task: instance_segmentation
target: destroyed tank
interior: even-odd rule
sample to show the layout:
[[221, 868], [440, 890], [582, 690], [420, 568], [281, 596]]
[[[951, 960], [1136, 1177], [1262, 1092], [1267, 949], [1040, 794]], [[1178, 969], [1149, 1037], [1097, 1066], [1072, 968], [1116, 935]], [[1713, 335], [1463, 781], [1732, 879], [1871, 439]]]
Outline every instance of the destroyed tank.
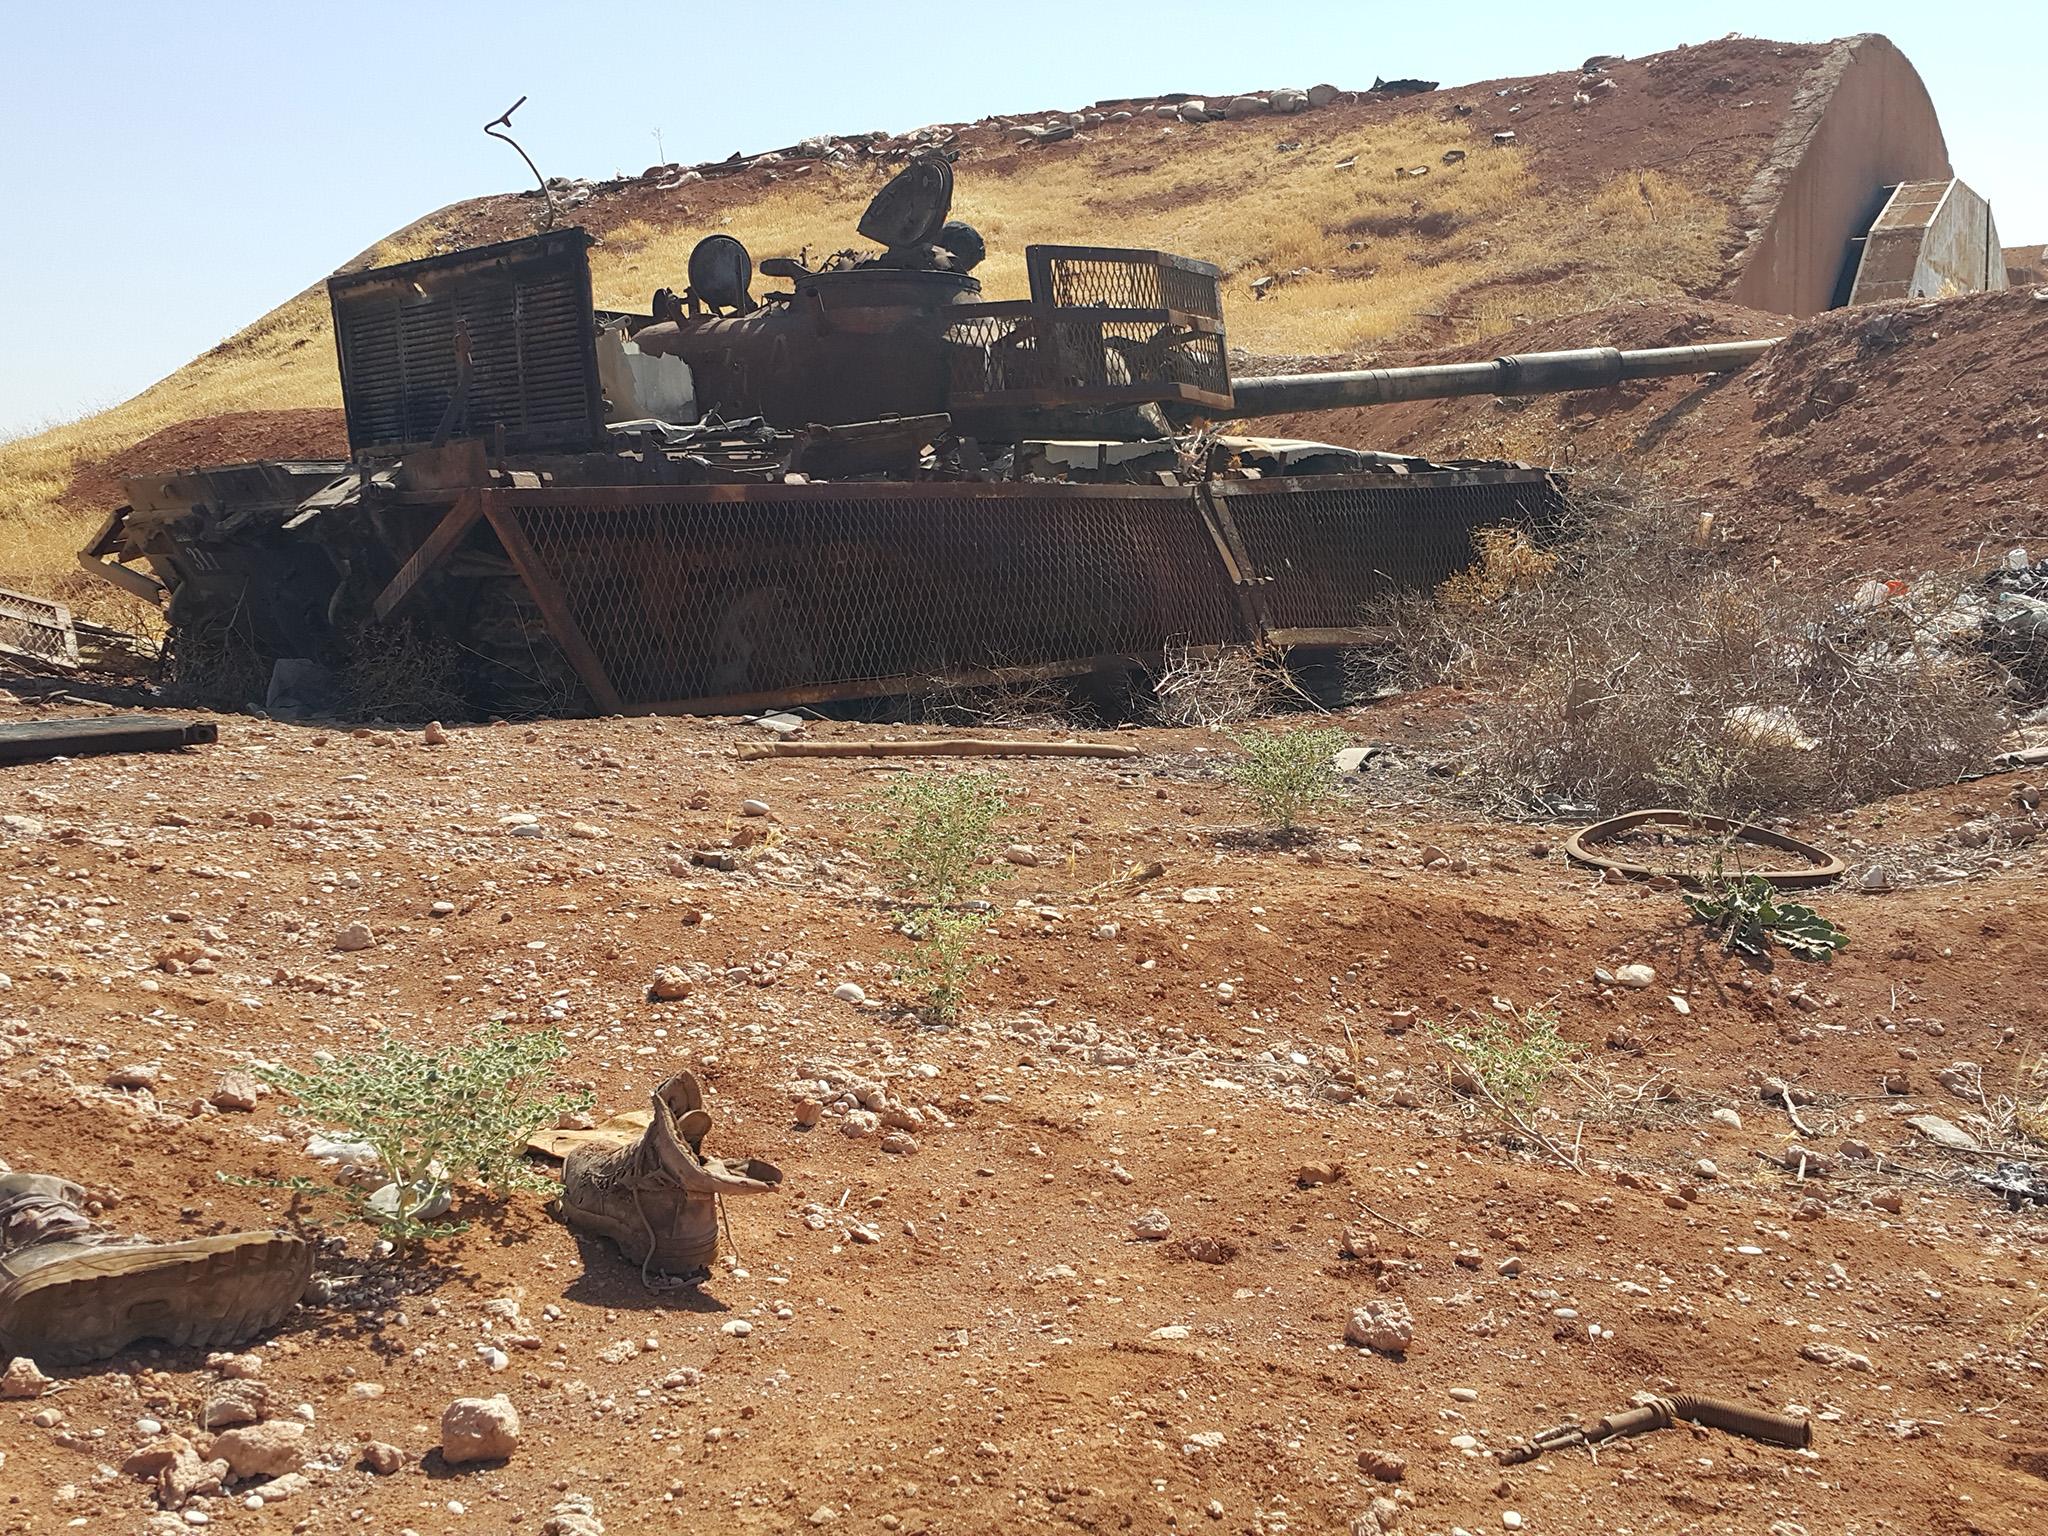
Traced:
[[236, 655], [271, 713], [320, 709], [323, 690], [370, 651], [418, 657], [477, 713], [737, 712], [894, 697], [1000, 680], [1129, 676], [1171, 655], [1250, 645], [1282, 653], [1358, 643], [1369, 606], [1390, 591], [1426, 587], [1471, 563], [1474, 529], [1551, 523], [1563, 492], [1556, 477], [1520, 464], [1426, 459], [1226, 432], [1230, 420], [1433, 395], [1589, 388], [1631, 377], [1739, 368], [1764, 342], [1629, 353], [1600, 349], [1427, 368], [1231, 379], [1216, 266], [1148, 249], [1028, 246], [1029, 297], [989, 302], [975, 276], [983, 239], [951, 216], [952, 166], [937, 156], [915, 161], [878, 193], [857, 226], [873, 247], [824, 260], [764, 259], [760, 274], [789, 285], [757, 296], [752, 258], [736, 238], [711, 234], [691, 252], [684, 289], [659, 289], [644, 314], [593, 307], [586, 232], [575, 227], [329, 279], [349, 459], [266, 462], [139, 477], [80, 559], [89, 571], [166, 606], [172, 653], [189, 676], [202, 656]]

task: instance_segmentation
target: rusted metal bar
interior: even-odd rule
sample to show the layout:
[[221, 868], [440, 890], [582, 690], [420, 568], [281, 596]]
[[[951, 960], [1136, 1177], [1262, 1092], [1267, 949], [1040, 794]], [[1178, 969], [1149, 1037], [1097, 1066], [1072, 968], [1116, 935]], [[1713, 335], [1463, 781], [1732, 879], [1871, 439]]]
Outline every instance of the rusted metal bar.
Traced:
[[148, 751], [165, 751], [215, 742], [219, 733], [213, 722], [176, 720], [144, 715], [123, 715], [106, 717], [66, 718], [0, 724], [0, 764], [16, 764], [64, 757]]
[[1748, 1407], [1742, 1404], [1691, 1394], [1674, 1393], [1663, 1397], [1648, 1397], [1630, 1408], [1607, 1415], [1589, 1425], [1567, 1424], [1539, 1433], [1520, 1446], [1509, 1447], [1500, 1454], [1500, 1464], [1511, 1466], [1533, 1461], [1550, 1452], [1665, 1429], [1682, 1420], [1791, 1449], [1805, 1449], [1811, 1444], [1812, 1430], [1808, 1421]]
[[485, 515], [540, 610], [548, 628], [601, 713], [620, 714], [625, 707], [606, 670], [577, 623], [549, 569], [540, 561], [516, 518], [499, 507], [500, 492], [476, 492], [474, 497], [482, 503]]
[[1213, 494], [1211, 485], [1201, 484], [1194, 489], [1196, 504], [1224, 565], [1249, 638], [1265, 635], [1272, 628], [1263, 600], [1262, 586], [1223, 499]]
[[423, 541], [374, 601], [372, 611], [377, 622], [385, 622], [405, 603], [425, 577], [449, 555], [482, 514], [481, 500], [477, 492], [464, 495], [448, 508]]
[[635, 700], [633, 712], [656, 715], [731, 715], [860, 699], [883, 698], [929, 693], [935, 689], [954, 689], [1061, 681], [1112, 668], [1131, 671], [1131, 657], [1080, 659], [1035, 666], [951, 669], [941, 673], [860, 679], [839, 683], [670, 700], [644, 705]]
[[741, 760], [780, 758], [924, 757], [1033, 757], [1130, 759], [1139, 756], [1139, 749], [1131, 745], [1075, 741], [1057, 742], [956, 738], [918, 740], [782, 741], [741, 749]]

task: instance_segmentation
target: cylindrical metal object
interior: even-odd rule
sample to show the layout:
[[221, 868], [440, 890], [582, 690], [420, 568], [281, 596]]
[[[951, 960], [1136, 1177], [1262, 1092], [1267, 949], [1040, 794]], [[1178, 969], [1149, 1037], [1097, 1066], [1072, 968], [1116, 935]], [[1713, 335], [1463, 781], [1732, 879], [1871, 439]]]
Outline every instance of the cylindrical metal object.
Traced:
[[1685, 374], [1734, 372], [1751, 364], [1776, 342], [1771, 339], [1628, 351], [1609, 347], [1502, 356], [1492, 361], [1235, 379], [1233, 419], [1466, 395], [1507, 395], [1558, 392], [1606, 387], [1631, 379]]
[[1736, 1403], [1693, 1394], [1673, 1393], [1666, 1399], [1673, 1417], [1716, 1428], [1761, 1442], [1796, 1449], [1804, 1449], [1811, 1445], [1812, 1430], [1809, 1422]]

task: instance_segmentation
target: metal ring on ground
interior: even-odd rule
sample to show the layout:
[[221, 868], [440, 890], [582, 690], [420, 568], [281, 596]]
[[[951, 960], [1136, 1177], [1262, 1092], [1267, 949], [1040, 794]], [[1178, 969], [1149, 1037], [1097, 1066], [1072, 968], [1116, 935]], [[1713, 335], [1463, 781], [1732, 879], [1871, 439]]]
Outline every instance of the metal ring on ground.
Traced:
[[[1779, 887], [1821, 886], [1842, 877], [1848, 867], [1842, 860], [1810, 844], [1769, 829], [1720, 817], [1667, 808], [1640, 810], [1604, 820], [1572, 834], [1564, 843], [1565, 854], [1578, 863], [1636, 878], [1646, 878], [1662, 872], [1590, 851], [1592, 845], [1608, 842], [1618, 835], [1644, 825], [1665, 825], [1725, 834], [1732, 840], [1795, 854], [1810, 861], [1807, 866], [1788, 870], [1745, 870], [1740, 873], [1760, 877]], [[1699, 886], [1698, 877], [1672, 871], [1673, 876], [1686, 885]]]

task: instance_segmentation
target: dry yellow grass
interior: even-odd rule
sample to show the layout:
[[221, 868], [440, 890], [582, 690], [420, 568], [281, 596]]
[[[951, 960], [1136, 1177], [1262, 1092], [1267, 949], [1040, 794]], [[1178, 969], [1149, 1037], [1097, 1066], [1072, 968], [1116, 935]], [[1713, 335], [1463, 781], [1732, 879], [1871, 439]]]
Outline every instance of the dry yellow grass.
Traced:
[[[954, 212], [982, 230], [991, 254], [978, 273], [990, 298], [1025, 296], [1024, 247], [1031, 243], [1107, 243], [1163, 249], [1214, 261], [1226, 272], [1225, 303], [1233, 344], [1263, 353], [1312, 354], [1346, 351], [1397, 336], [1488, 269], [1485, 231], [1528, 195], [1521, 156], [1478, 148], [1463, 125], [1403, 120], [1369, 130], [1304, 137], [1300, 150], [1276, 155], [1269, 136], [1181, 127], [1149, 150], [1121, 137], [1019, 154], [1007, 175], [961, 170]], [[866, 169], [822, 167], [804, 179], [776, 184], [765, 196], [716, 220], [760, 255], [810, 252], [814, 259], [856, 242], [852, 226], [879, 179]], [[704, 226], [663, 229], [639, 221], [613, 232], [593, 256], [599, 303], [644, 307], [653, 288], [676, 280]], [[1255, 302], [1252, 279], [1311, 268]], [[1429, 175], [1405, 179], [1398, 170], [1423, 164]], [[1460, 164], [1440, 163], [1450, 149], [1468, 150]]]
[[[1153, 127], [962, 164], [955, 211], [982, 229], [991, 253], [979, 276], [993, 299], [1025, 294], [1024, 246], [1031, 243], [1110, 243], [1163, 249], [1215, 261], [1222, 269], [1232, 345], [1272, 356], [1331, 356], [1424, 339], [1472, 340], [1524, 321], [1702, 289], [1716, 277], [1728, 216], [1719, 203], [1657, 173], [1622, 176], [1589, 198], [1546, 193], [1531, 182], [1522, 152], [1496, 149], [1461, 123], [1416, 113], [1367, 128], [1321, 129], [1307, 119], [1238, 132], [1235, 125]], [[174, 422], [231, 411], [338, 404], [325, 294], [315, 286], [126, 403], [87, 419], [0, 446], [0, 585], [27, 586], [100, 610], [99, 585], [76, 580], [71, 554], [101, 513], [57, 506], [78, 465], [105, 459]], [[706, 221], [634, 222], [599, 232], [592, 269], [599, 304], [643, 309], [655, 287], [680, 284], [690, 246], [713, 228], [739, 234], [758, 257], [807, 250], [814, 261], [856, 242], [852, 226], [884, 173], [872, 167], [820, 164], [807, 175], [760, 185], [757, 194]], [[446, 249], [459, 208], [401, 230], [372, 253], [379, 264]], [[1276, 273], [1283, 278], [1258, 300], [1250, 283]], [[1288, 154], [1274, 148], [1281, 131], [1301, 140]]]

